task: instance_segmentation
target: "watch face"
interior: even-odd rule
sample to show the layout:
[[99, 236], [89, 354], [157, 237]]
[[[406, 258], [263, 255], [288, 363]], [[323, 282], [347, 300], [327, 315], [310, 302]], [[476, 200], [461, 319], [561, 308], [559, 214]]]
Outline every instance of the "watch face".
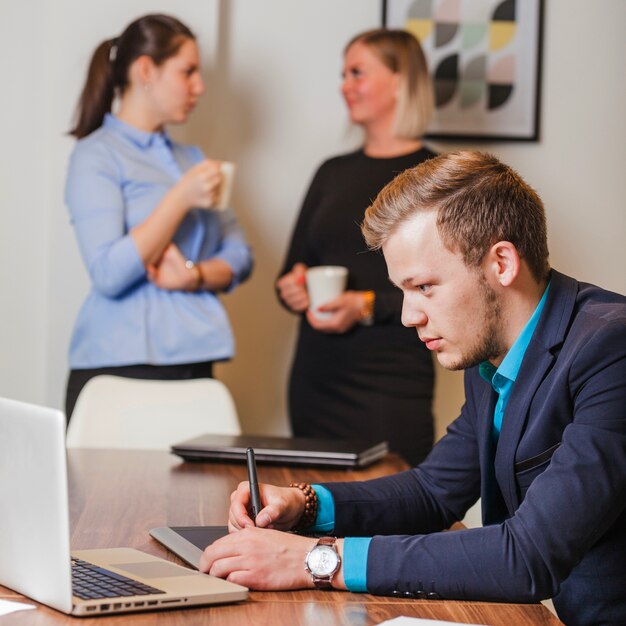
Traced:
[[329, 576], [330, 574], [334, 573], [337, 568], [339, 561], [338, 555], [334, 549], [328, 546], [322, 545], [318, 545], [312, 549], [307, 558], [307, 565], [311, 573], [319, 577]]

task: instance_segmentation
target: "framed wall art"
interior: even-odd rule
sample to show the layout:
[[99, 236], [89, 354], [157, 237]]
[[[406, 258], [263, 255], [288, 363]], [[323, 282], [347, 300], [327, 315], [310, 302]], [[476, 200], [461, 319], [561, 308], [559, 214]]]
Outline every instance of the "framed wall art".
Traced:
[[434, 84], [435, 110], [427, 137], [441, 139], [483, 139], [537, 141], [539, 137], [539, 107], [540, 97], [543, 0], [382, 0], [382, 25], [392, 28], [403, 28], [413, 33], [419, 40], [425, 53]]

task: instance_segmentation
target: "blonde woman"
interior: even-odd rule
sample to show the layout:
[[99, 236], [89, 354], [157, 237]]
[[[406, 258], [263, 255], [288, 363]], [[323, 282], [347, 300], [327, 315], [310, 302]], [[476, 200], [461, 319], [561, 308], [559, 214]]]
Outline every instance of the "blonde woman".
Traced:
[[[433, 108], [432, 85], [420, 44], [406, 31], [381, 29], [358, 34], [345, 46], [342, 92], [351, 121], [363, 129], [364, 143], [358, 151], [326, 160], [316, 173], [304, 201], [277, 285], [278, 296], [287, 309], [302, 317], [289, 385], [289, 409], [293, 431], [296, 436], [387, 439], [392, 449], [414, 465], [424, 458], [433, 444], [432, 392], [434, 375], [431, 355], [419, 342], [414, 331], [401, 326], [402, 294], [390, 284], [383, 255], [367, 251], [359, 228], [366, 208], [386, 184], [402, 171], [435, 156], [421, 141]], [[319, 265], [343, 265], [349, 269], [347, 292], [323, 307], [324, 320], [310, 310], [304, 275], [307, 267]]]

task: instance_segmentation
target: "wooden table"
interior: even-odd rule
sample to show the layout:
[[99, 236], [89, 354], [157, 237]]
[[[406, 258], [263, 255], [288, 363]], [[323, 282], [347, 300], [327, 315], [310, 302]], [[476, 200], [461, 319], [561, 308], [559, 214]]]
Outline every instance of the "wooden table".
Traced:
[[[108, 450], [69, 450], [70, 493], [72, 533], [71, 542], [73, 549], [128, 546], [181, 563], [178, 559], [149, 537], [147, 530], [156, 526], [214, 525], [225, 524], [230, 493], [246, 475], [245, 464], [182, 463], [178, 458], [163, 452]], [[459, 601], [406, 600], [345, 592], [305, 590], [294, 592], [251, 592], [247, 602], [226, 606], [91, 618], [71, 618], [42, 605], [35, 611], [18, 612], [2, 618], [2, 626], [26, 625], [42, 626], [91, 622], [103, 626], [129, 623], [136, 626], [202, 624], [214, 626], [246, 625], [331, 626], [335, 625], [370, 626], [400, 615], [496, 626], [540, 625], [555, 626], [562, 623], [541, 605], [524, 605]], [[259, 481], [287, 485], [290, 481], [321, 482], [332, 480], [361, 480], [389, 474], [404, 469], [405, 465], [399, 458], [391, 456], [363, 471], [325, 470], [312, 468], [282, 467], [259, 464]], [[0, 598], [33, 602], [5, 588], [0, 587]]]

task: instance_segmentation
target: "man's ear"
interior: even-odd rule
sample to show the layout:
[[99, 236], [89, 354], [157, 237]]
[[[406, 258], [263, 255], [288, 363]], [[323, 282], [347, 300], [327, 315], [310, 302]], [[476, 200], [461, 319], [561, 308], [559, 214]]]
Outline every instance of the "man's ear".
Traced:
[[485, 270], [490, 273], [492, 278], [503, 287], [508, 287], [513, 283], [519, 274], [520, 270], [521, 262], [519, 254], [515, 246], [511, 242], [505, 241], [501, 241], [491, 246], [486, 256]]

